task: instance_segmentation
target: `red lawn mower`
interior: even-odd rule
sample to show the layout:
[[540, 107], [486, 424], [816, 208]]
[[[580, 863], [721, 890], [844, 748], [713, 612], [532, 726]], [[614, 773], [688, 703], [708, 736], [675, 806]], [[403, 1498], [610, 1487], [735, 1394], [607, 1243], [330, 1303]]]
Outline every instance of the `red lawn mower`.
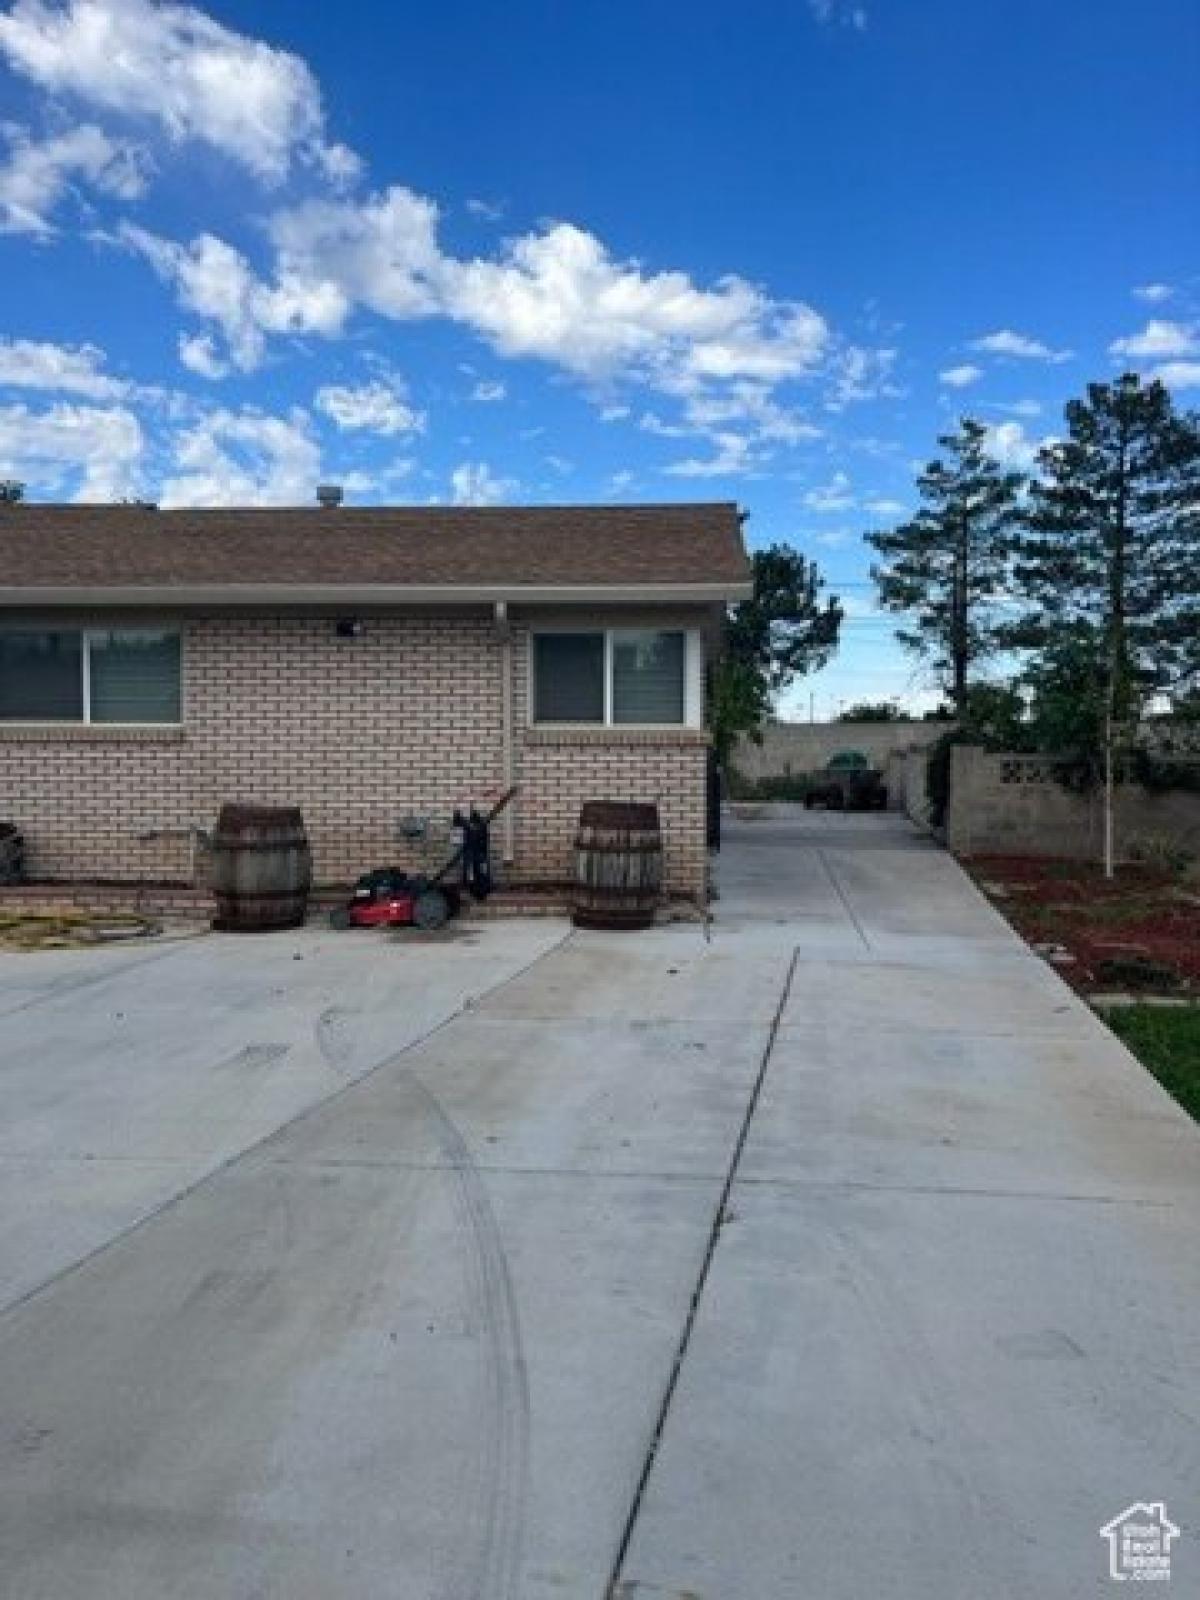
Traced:
[[[514, 785], [483, 815], [473, 806], [469, 812], [454, 811], [451, 827], [460, 830], [460, 843], [440, 868], [430, 874], [409, 874], [395, 867], [377, 868], [359, 877], [349, 903], [330, 912], [330, 923], [334, 928], [414, 926], [425, 931], [440, 928], [460, 909], [464, 887], [475, 899], [484, 900], [492, 889], [489, 834], [490, 825], [517, 793]], [[461, 883], [448, 882], [452, 873], [461, 866]], [[420, 838], [425, 834], [415, 829], [404, 829], [411, 837]]]

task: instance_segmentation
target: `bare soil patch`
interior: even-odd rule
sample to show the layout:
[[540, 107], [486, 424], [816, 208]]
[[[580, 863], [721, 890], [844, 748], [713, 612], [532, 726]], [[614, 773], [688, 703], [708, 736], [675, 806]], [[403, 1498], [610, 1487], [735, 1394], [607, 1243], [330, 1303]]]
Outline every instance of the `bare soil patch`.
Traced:
[[974, 856], [962, 862], [991, 901], [1032, 946], [1056, 947], [1064, 954], [1054, 961], [1064, 978], [1084, 994], [1119, 988], [1200, 996], [1200, 887], [1152, 866], [1123, 865], [1109, 881], [1097, 864], [1025, 857]]

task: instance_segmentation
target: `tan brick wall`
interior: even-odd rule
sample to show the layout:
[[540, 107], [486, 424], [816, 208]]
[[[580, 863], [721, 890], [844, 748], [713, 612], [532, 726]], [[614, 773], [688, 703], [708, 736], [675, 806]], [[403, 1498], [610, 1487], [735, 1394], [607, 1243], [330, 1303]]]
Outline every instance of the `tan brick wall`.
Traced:
[[[341, 641], [330, 617], [208, 617], [184, 623], [184, 730], [0, 729], [0, 818], [15, 820], [27, 837], [30, 874], [59, 878], [184, 879], [189, 871], [190, 847], [183, 837], [138, 841], [142, 832], [212, 825], [222, 801], [235, 800], [300, 804], [312, 842], [317, 882], [345, 881], [370, 863], [407, 860], [395, 827], [406, 812], [442, 814], [503, 784], [501, 646], [489, 618], [367, 617], [360, 639]], [[542, 880], [567, 876], [579, 803], [586, 798], [654, 798], [663, 812], [668, 884], [675, 893], [699, 894], [705, 877], [703, 735], [682, 733], [549, 734], [528, 728], [526, 630], [516, 627], [513, 642], [514, 777], [522, 785], [511, 826], [516, 849], [509, 877]]]

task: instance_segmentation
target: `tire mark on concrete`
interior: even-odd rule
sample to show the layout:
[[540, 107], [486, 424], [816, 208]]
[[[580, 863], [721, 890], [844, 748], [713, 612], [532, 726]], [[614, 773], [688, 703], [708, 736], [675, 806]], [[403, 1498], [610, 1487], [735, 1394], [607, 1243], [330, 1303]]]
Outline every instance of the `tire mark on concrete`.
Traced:
[[[355, 1079], [343, 1083], [243, 1149], [231, 1155], [95, 1247], [20, 1294], [9, 1303], [0, 1305], [0, 1319], [9, 1317], [147, 1227], [163, 1215], [173, 1211], [210, 1183], [216, 1182], [243, 1162], [258, 1157], [290, 1132], [350, 1095], [362, 1084], [403, 1061], [405, 1056], [448, 1028], [480, 1000], [514, 982], [561, 949], [574, 936], [571, 930], [515, 971], [463, 1003], [399, 1049], [382, 1057]], [[140, 962], [125, 964], [123, 972], [172, 952], [163, 952]]]
[[285, 1043], [248, 1044], [216, 1064], [212, 1069], [213, 1073], [236, 1072], [250, 1072], [269, 1065], [286, 1054], [290, 1047]]
[[480, 1325], [486, 1348], [480, 1448], [479, 1540], [470, 1587], [446, 1590], [446, 1600], [517, 1600], [520, 1590], [525, 1517], [528, 1488], [530, 1419], [528, 1381], [517, 1303], [502, 1236], [479, 1168], [459, 1128], [427, 1085], [410, 1069], [404, 1076], [420, 1099], [455, 1185], [455, 1195], [471, 1257]]

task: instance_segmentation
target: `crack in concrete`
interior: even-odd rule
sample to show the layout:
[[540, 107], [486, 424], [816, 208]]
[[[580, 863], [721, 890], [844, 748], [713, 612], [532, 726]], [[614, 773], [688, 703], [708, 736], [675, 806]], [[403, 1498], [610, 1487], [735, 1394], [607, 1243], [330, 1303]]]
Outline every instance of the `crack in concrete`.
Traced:
[[623, 1589], [622, 1572], [669, 1415], [719, 1240], [728, 1216], [728, 1206], [753, 1120], [758, 1107], [782, 1018], [789, 998], [799, 956], [799, 949], [794, 947], [757, 1073], [753, 1084], [717, 1202], [705, 1251], [656, 1420], [604, 1592], [612, 1600], [617, 1600]]

